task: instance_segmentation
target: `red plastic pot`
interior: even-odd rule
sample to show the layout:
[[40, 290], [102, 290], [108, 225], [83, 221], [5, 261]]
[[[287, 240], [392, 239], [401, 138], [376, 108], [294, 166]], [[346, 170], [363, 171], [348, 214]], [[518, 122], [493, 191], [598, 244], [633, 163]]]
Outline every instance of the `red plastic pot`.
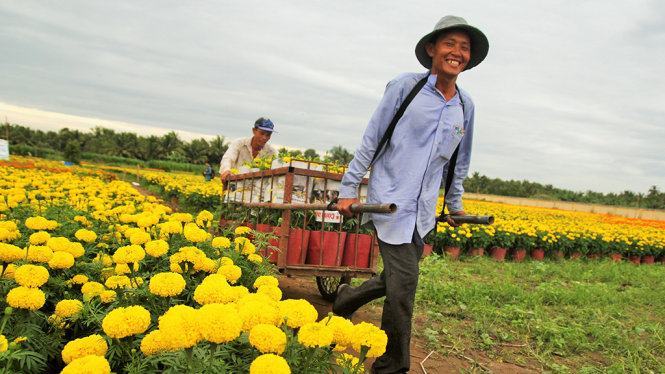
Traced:
[[652, 255], [644, 255], [643, 257], [642, 255], [641, 263], [644, 264], [654, 264], [655, 262], [655, 257]]
[[513, 261], [516, 262], [523, 262], [526, 257], [527, 252], [526, 249], [520, 248], [516, 248], [511, 251], [511, 256]]
[[545, 255], [545, 251], [544, 250], [540, 248], [536, 248], [531, 251], [531, 258], [536, 261], [540, 261], [544, 260]]
[[344, 249], [344, 245], [347, 232], [341, 232], [321, 231], [317, 230], [310, 233], [309, 244], [307, 254], [306, 264], [322, 265], [327, 266], [340, 266]]
[[433, 246], [430, 244], [424, 244], [423, 250], [423, 254], [422, 257], [429, 256], [433, 251]]
[[446, 256], [453, 260], [457, 260], [459, 258], [460, 252], [460, 247], [447, 246], [445, 247], [444, 248], [444, 252]]
[[480, 247], [476, 248], [472, 248], [469, 250], [469, 254], [470, 256], [481, 257], [484, 255], [484, 248]]
[[612, 253], [608, 256], [610, 257], [612, 261], [617, 262], [621, 262], [622, 258], [622, 255], [619, 253]]
[[558, 260], [563, 260], [565, 257], [565, 253], [561, 250], [555, 250], [553, 253], [553, 257]]
[[600, 254], [596, 253], [591, 253], [593, 254], [587, 254], [587, 258], [591, 260], [596, 260], [600, 258]]
[[490, 250], [490, 254], [493, 259], [500, 262], [504, 261], [507, 251], [507, 249], [503, 247], [492, 247]]
[[289, 237], [286, 256], [287, 256], [286, 261], [287, 265], [299, 265], [304, 263], [303, 254], [306, 254], [307, 249], [309, 245], [310, 234], [311, 234], [310, 230], [305, 230], [297, 228], [291, 228], [289, 231]]
[[639, 265], [641, 261], [641, 260], [640, 256], [635, 255], [631, 255], [630, 257], [629, 255], [629, 261], [634, 264]]
[[[360, 268], [368, 268], [369, 264], [372, 240], [372, 236], [367, 234], [347, 234], [344, 246], [344, 250], [341, 265], [344, 266], [348, 266]], [[357, 256], [356, 253], [356, 244], [357, 246]]]
[[582, 254], [581, 252], [575, 252], [571, 253], [569, 258], [572, 260], [576, 260], [581, 258]]

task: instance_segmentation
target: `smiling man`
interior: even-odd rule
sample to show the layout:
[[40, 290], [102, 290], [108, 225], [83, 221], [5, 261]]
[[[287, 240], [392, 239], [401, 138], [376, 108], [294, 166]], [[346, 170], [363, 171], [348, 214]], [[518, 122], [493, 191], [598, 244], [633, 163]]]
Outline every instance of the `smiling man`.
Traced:
[[435, 212], [439, 189], [442, 179], [451, 185], [446, 194], [446, 204], [451, 214], [463, 215], [462, 198], [462, 183], [468, 174], [474, 122], [474, 104], [468, 93], [459, 89], [455, 83], [459, 74], [478, 65], [486, 56], [489, 48], [488, 40], [480, 30], [471, 26], [461, 17], [445, 16], [436, 25], [433, 31], [422, 37], [416, 46], [416, 56], [428, 72], [403, 74], [388, 83], [383, 97], [364, 133], [361, 143], [343, 179], [338, 204], [339, 211], [347, 217], [352, 216], [350, 205], [358, 201], [358, 186], [367, 170], [372, 166], [367, 199], [367, 203], [396, 203], [399, 209], [393, 214], [373, 214], [364, 216], [364, 221], [371, 221], [376, 230], [384, 268], [383, 273], [354, 288], [345, 284], [339, 287], [333, 309], [334, 313], [347, 317], [369, 301], [385, 296], [381, 326], [389, 336], [385, 354], [376, 360], [372, 367], [374, 373], [407, 373], [410, 366], [410, 341], [413, 306], [419, 271], [418, 263], [423, 251], [423, 239], [435, 226]]
[[267, 144], [271, 137], [274, 131], [274, 123], [269, 119], [260, 116], [255, 122], [252, 129], [252, 138], [241, 138], [236, 140], [231, 143], [221, 159], [219, 172], [222, 184], [231, 173], [231, 169], [241, 167], [244, 163], [251, 162], [256, 158], [263, 158], [276, 155], [277, 151], [271, 146]]

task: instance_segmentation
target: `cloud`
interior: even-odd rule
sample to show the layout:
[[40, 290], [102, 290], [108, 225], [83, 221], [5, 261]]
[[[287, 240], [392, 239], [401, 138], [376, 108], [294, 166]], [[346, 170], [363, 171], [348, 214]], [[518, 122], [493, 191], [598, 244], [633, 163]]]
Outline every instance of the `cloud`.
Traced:
[[0, 115], [9, 113], [10, 121], [52, 128], [68, 123], [86, 128], [103, 123], [122, 132], [129, 128], [142, 134], [159, 134], [173, 129], [188, 137], [223, 135], [234, 138], [248, 135], [250, 126], [259, 115], [273, 118], [279, 132], [272, 141], [289, 146], [324, 150], [338, 144], [354, 150], [387, 82], [403, 71], [422, 71], [413, 54], [414, 43], [446, 12], [462, 15], [487, 33], [491, 51], [483, 64], [460, 76], [459, 84], [472, 94], [477, 109], [472, 170], [495, 177], [533, 180], [579, 190], [619, 191], [627, 189], [644, 191], [653, 183], [665, 188], [665, 164], [661, 152], [665, 140], [664, 77], [662, 73], [665, 4], [657, 1], [578, 2], [569, 0], [553, 3], [471, 1], [447, 4], [444, 11], [425, 1], [384, 3], [343, 1], [332, 3], [319, 1], [263, 2], [252, 0], [244, 2], [144, 2], [108, 3], [72, 1], [55, 5], [36, 1], [0, 2], [0, 44], [9, 52], [0, 62]]

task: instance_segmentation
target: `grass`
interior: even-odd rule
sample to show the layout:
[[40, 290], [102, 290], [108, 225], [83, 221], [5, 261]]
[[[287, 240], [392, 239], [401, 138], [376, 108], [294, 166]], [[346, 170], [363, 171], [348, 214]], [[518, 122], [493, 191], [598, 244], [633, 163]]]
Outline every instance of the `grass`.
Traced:
[[423, 260], [417, 298], [417, 314], [427, 327], [417, 332], [436, 350], [443, 345], [460, 350], [470, 349], [483, 351], [493, 360], [500, 360], [557, 372], [665, 372], [665, 266], [635, 266], [631, 264], [618, 264], [608, 261], [585, 261], [497, 263], [487, 258], [472, 258], [462, 261], [450, 261], [437, 255]]

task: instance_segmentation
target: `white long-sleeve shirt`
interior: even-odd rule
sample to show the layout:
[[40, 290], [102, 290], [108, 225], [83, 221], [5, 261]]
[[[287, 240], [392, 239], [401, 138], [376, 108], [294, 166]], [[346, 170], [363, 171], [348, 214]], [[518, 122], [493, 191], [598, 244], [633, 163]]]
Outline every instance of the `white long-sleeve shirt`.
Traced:
[[[220, 175], [225, 171], [241, 167], [244, 163], [253, 161], [251, 143], [251, 137], [249, 138], [243, 138], [237, 139], [231, 143], [220, 162], [220, 167], [219, 171]], [[269, 156], [273, 156], [277, 154], [275, 148], [268, 144], [265, 144], [264, 148], [257, 153], [257, 158], [264, 158]]]

